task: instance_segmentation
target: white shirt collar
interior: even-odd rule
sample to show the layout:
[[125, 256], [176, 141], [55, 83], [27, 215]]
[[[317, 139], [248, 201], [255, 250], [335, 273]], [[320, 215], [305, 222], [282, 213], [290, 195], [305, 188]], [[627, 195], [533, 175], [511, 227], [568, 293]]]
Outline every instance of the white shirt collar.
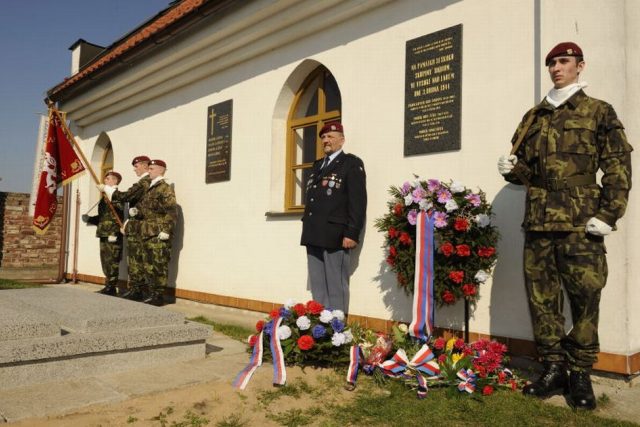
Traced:
[[155, 178], [151, 181], [150, 187], [154, 186], [154, 185], [163, 180], [164, 180], [164, 176], [159, 176]]
[[560, 89], [552, 88], [549, 92], [546, 97], [547, 101], [556, 108], [561, 105], [579, 90], [588, 86], [587, 82], [576, 82]]
[[329, 156], [329, 165], [343, 150], [341, 149], [335, 152], [330, 155]]

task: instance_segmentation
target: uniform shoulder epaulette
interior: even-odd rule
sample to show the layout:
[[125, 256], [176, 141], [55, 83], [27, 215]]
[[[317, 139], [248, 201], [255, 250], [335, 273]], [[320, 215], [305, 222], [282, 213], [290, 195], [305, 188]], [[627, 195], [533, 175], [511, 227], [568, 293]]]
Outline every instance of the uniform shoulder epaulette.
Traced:
[[351, 153], [345, 153], [345, 156], [351, 159], [352, 160], [358, 161], [362, 163], [362, 160], [357, 156]]

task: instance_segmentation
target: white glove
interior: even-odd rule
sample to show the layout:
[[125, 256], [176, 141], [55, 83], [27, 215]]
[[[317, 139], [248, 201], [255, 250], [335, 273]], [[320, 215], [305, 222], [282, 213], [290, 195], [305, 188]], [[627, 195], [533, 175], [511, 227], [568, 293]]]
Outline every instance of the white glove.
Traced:
[[139, 212], [137, 208], [135, 207], [131, 207], [128, 212], [130, 217], [135, 217]]
[[585, 229], [587, 233], [597, 236], [606, 236], [612, 232], [612, 227], [595, 217], [591, 217], [588, 221]]
[[105, 186], [106, 188], [105, 184], [97, 184], [96, 187], [100, 192], [104, 192]]
[[168, 240], [170, 237], [171, 236], [167, 233], [162, 231], [158, 235], [158, 239], [164, 241]]
[[506, 175], [512, 171], [518, 160], [515, 155], [504, 156], [504, 155], [499, 158], [498, 163], [498, 170], [501, 175]]
[[109, 243], [113, 243], [117, 242], [117, 236], [113, 235], [109, 235], [111, 236], [108, 236], [108, 241]]

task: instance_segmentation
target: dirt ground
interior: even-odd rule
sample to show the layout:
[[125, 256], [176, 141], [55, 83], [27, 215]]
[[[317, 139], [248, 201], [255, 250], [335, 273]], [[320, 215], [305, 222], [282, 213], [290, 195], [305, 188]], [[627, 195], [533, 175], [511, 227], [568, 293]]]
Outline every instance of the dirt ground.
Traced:
[[[231, 426], [274, 426], [283, 425], [269, 419], [266, 415], [280, 413], [293, 409], [306, 409], [313, 403], [308, 399], [298, 399], [293, 396], [283, 396], [274, 401], [269, 400], [268, 394], [279, 389], [272, 386], [272, 371], [269, 365], [264, 365], [257, 370], [247, 388], [243, 391], [235, 390], [230, 383], [217, 381], [146, 395], [120, 402], [101, 405], [88, 406], [68, 414], [41, 418], [32, 418], [9, 424], [13, 427], [92, 427], [123, 426], [214, 426], [218, 425]], [[312, 387], [326, 387], [329, 382], [332, 390], [332, 400], [346, 401], [353, 395], [342, 388], [342, 379], [334, 371], [329, 370], [289, 367], [287, 371], [287, 384], [294, 384], [303, 381]], [[204, 424], [204, 419], [209, 420], [208, 424]]]

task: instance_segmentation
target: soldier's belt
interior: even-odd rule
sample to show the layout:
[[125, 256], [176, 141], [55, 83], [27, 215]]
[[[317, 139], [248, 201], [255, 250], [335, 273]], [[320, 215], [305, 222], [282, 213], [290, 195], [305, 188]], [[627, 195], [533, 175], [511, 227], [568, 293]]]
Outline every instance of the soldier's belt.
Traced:
[[579, 186], [595, 184], [596, 182], [596, 174], [590, 174], [588, 175], [581, 175], [564, 178], [550, 178], [543, 180], [539, 177], [535, 177], [531, 179], [531, 185], [537, 187], [544, 188], [550, 191], [557, 191]]

